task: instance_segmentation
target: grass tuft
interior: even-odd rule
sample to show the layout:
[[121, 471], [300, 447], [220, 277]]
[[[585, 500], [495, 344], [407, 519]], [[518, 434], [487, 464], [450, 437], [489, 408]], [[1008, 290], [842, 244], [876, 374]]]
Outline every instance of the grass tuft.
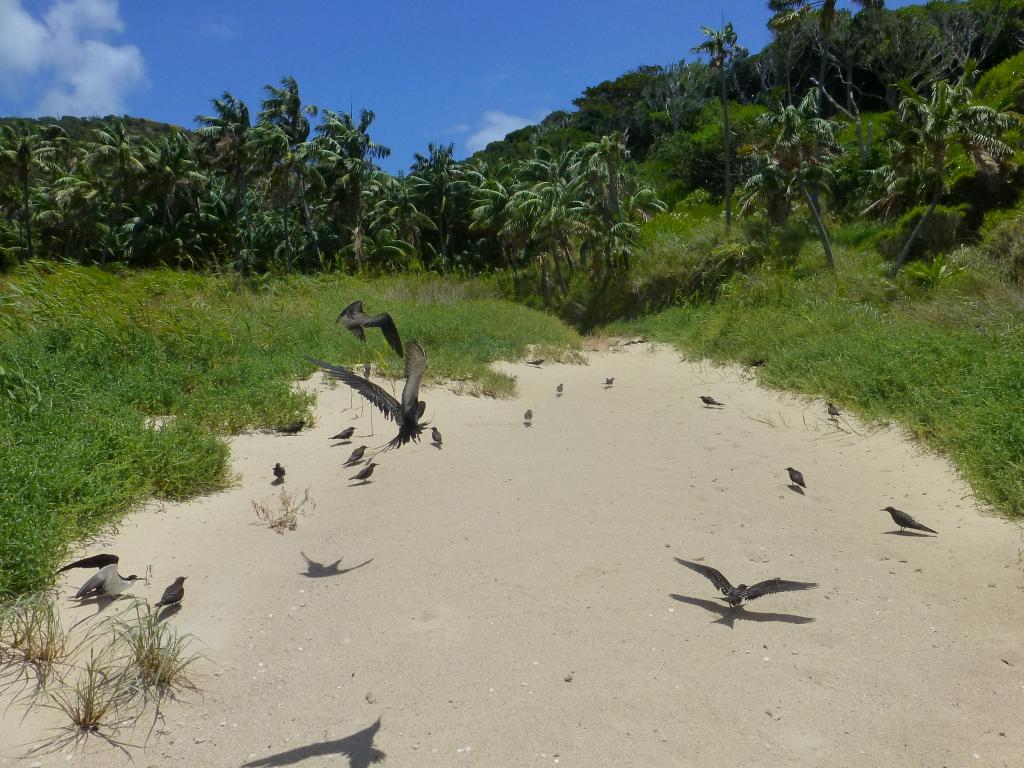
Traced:
[[262, 502], [252, 501], [253, 506], [257, 519], [271, 529], [278, 533], [296, 530], [298, 513], [308, 502], [315, 509], [315, 504], [310, 497], [308, 487], [305, 491], [302, 499], [298, 500], [282, 488], [276, 511], [270, 502]]
[[158, 698], [164, 695], [197, 690], [193, 667], [201, 656], [187, 652], [193, 639], [191, 635], [179, 635], [176, 629], [163, 621], [159, 610], [155, 611], [139, 600], [135, 607], [135, 614], [131, 620], [117, 619], [114, 625], [114, 645], [126, 658], [127, 673], [138, 691], [148, 697]]
[[34, 667], [42, 682], [50, 677], [55, 666], [65, 660], [69, 653], [67, 635], [55, 604], [47, 595], [37, 594], [20, 598], [0, 608], [0, 663]]
[[76, 729], [86, 732], [96, 732], [102, 726], [115, 727], [122, 719], [122, 707], [132, 700], [134, 691], [131, 679], [125, 672], [123, 665], [111, 652], [110, 647], [99, 651], [91, 648], [88, 660], [81, 669], [73, 668], [62, 676], [58, 684], [48, 691], [53, 706], [64, 714]]

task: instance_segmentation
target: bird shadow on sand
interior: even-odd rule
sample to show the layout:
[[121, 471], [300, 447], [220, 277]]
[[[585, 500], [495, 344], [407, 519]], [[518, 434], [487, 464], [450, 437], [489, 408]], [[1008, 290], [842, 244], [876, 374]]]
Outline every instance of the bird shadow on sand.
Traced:
[[789, 484], [787, 487], [792, 491], [802, 496], [806, 495], [804, 491], [799, 485], [794, 484]]
[[279, 486], [284, 484], [284, 480], [279, 478], [274, 479], [276, 480], [271, 481], [270, 485], [275, 486]]
[[934, 535], [920, 532], [910, 531], [891, 530], [883, 532], [886, 535], [891, 535], [909, 537], [934, 538]]
[[379, 717], [371, 726], [349, 736], [331, 741], [316, 742], [245, 763], [241, 768], [258, 768], [291, 765], [315, 757], [345, 756], [348, 760], [349, 768], [367, 768], [371, 765], [383, 762], [386, 754], [372, 745], [374, 739], [381, 726], [381, 721]]
[[348, 487], [358, 487], [367, 485], [372, 483], [372, 480], [368, 479], [348, 484]]
[[162, 622], [170, 618], [180, 612], [182, 609], [181, 603], [177, 603], [172, 605], [162, 607], [159, 611], [157, 617], [157, 623]]
[[344, 440], [338, 441], [333, 443], [330, 447], [336, 447], [348, 445], [352, 444], [352, 439]]
[[440, 444], [435, 442], [431, 442], [430, 445], [438, 450], [442, 450], [443, 446]]
[[322, 578], [347, 574], [355, 569], [360, 568], [372, 562], [372, 558], [350, 568], [340, 569], [341, 558], [329, 564], [324, 564], [311, 559], [304, 552], [300, 552], [307, 564], [307, 570], [301, 574], [308, 578]]
[[711, 612], [719, 614], [719, 618], [711, 623], [722, 624], [732, 629], [736, 620], [758, 622], [777, 622], [793, 624], [807, 624], [816, 621], [810, 617], [788, 614], [749, 611], [745, 608], [733, 608], [726, 604], [710, 600], [675, 594], [670, 594], [671, 598], [677, 601], [702, 608]]

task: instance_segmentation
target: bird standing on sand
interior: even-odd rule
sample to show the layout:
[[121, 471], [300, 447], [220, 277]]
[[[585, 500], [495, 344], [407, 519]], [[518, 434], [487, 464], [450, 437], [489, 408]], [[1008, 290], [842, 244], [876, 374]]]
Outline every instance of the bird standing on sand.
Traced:
[[905, 528], [932, 533], [937, 535], [938, 532], [918, 522], [909, 514], [890, 505], [881, 511], [888, 511], [892, 519], [899, 527], [902, 534]]
[[377, 464], [371, 461], [354, 476], [348, 479], [363, 482], [367, 482], [373, 473]]
[[724, 407], [724, 404], [716, 400], [711, 396], [705, 395], [701, 395], [700, 400], [704, 403], [706, 407], [716, 406], [720, 407]]
[[418, 441], [420, 435], [428, 424], [420, 422], [426, 408], [426, 403], [418, 399], [421, 382], [427, 367], [427, 357], [418, 341], [411, 340], [405, 343], [405, 372], [406, 380], [400, 402], [380, 386], [358, 376], [346, 368], [315, 360], [310, 360], [329, 374], [353, 388], [384, 414], [385, 418], [393, 420], [399, 427], [399, 434], [387, 444], [384, 450], [398, 448], [412, 441]]
[[99, 569], [112, 564], [117, 564], [119, 561], [119, 556], [112, 554], [99, 554], [75, 561], [59, 569], [56, 573], [62, 573], [72, 569], [83, 568], [94, 568]]
[[532, 424], [533, 413], [531, 408], [525, 411], [523, 416], [524, 424], [525, 426], [530, 427]]
[[839, 417], [841, 411], [835, 405], [828, 401], [827, 406], [827, 412], [830, 417], [834, 419]]
[[388, 344], [399, 356], [403, 356], [402, 342], [396, 326], [391, 316], [387, 312], [372, 316], [364, 314], [362, 301], [355, 301], [344, 309], [339, 315], [336, 322], [340, 323], [359, 340], [365, 342], [365, 328], [370, 327], [380, 328]]
[[801, 472], [791, 467], [786, 467], [791, 482], [795, 485], [805, 489], [807, 488], [804, 478]]
[[187, 577], [179, 576], [164, 591], [160, 600], [155, 605], [156, 608], [178, 604], [182, 601], [184, 594], [183, 584]]
[[298, 420], [285, 426], [278, 427], [275, 431], [282, 434], [287, 434], [291, 435], [296, 434], [304, 428], [305, 424], [305, 420]]
[[352, 451], [348, 459], [345, 461], [344, 466], [353, 466], [361, 461], [367, 447], [368, 446], [362, 445]]
[[545, 359], [540, 358], [531, 360], [526, 361], [526, 364], [536, 367], [540, 367], [545, 361]]
[[273, 472], [275, 479], [275, 484], [283, 484], [286, 473], [285, 469], [278, 461], [273, 468]]
[[349, 440], [354, 433], [355, 429], [354, 425], [346, 428], [334, 436], [331, 437], [330, 440], [343, 440], [341, 441]]
[[708, 566], [675, 558], [676, 562], [704, 576], [725, 596], [721, 598], [734, 608], [738, 607], [745, 601], [749, 601], [766, 595], [789, 591], [796, 591], [816, 588], [819, 584], [813, 583], [788, 581], [776, 578], [760, 582], [751, 586], [741, 584], [735, 587], [728, 581], [720, 571]]
[[433, 443], [438, 446], [442, 446], [442, 436], [440, 432], [436, 427], [432, 427], [432, 431], [431, 434]]
[[604, 384], [605, 388], [610, 388], [613, 386], [614, 382], [614, 377], [609, 377], [611, 378], [606, 378]]
[[73, 598], [78, 599], [93, 596], [111, 596], [119, 594], [130, 588], [133, 582], [139, 580], [138, 576], [133, 574], [123, 578], [118, 572], [118, 563], [111, 563], [100, 568], [98, 572], [88, 579], [76, 593]]
[[559, 383], [556, 387], [556, 396], [560, 398], [563, 394], [564, 388], [562, 383]]

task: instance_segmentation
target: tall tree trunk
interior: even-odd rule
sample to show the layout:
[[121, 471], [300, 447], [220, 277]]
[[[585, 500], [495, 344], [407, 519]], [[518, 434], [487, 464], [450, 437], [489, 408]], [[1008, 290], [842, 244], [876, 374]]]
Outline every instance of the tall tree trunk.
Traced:
[[833, 253], [827, 231], [821, 218], [820, 213], [814, 200], [804, 184], [800, 183], [800, 189], [810, 211], [822, 245], [829, 270], [835, 271], [835, 266]]
[[307, 201], [307, 196], [304, 178], [300, 175], [297, 179], [297, 186], [300, 208], [300, 213], [307, 236], [306, 257], [306, 270], [311, 272], [308, 256], [311, 251], [314, 254], [318, 264], [322, 265], [322, 259], [315, 231], [313, 229]]
[[723, 134], [725, 154], [724, 160], [725, 164], [724, 171], [726, 214], [726, 222], [727, 228], [731, 228], [732, 210], [731, 167], [731, 155], [730, 128], [727, 95], [726, 70], [723, 65], [720, 74], [720, 95], [723, 112]]
[[25, 242], [27, 246], [27, 252], [29, 261], [33, 258], [33, 245], [31, 225], [31, 212], [29, 192], [29, 188], [27, 178], [22, 185], [23, 207], [23, 216], [25, 236]]
[[941, 198], [944, 186], [940, 175], [936, 180], [929, 206], [921, 217], [904, 244], [899, 255], [891, 268], [890, 275], [895, 276], [909, 257], [913, 245], [923, 228], [927, 220], [931, 217]]

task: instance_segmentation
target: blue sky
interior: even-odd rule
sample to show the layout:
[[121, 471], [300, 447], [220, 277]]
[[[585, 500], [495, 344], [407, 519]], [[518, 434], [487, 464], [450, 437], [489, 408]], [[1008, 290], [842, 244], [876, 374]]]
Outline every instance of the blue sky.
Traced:
[[372, 135], [394, 152], [382, 165], [392, 171], [405, 168], [429, 142], [454, 143], [459, 158], [554, 109], [567, 108], [584, 88], [643, 64], [665, 64], [684, 58], [701, 37], [700, 26], [720, 26], [723, 17], [734, 22], [742, 44], [757, 51], [768, 39], [766, 2], [762, 0], [632, 0], [560, 0], [507, 2], [394, 0], [389, 3], [315, 2], [264, 0], [236, 3], [193, 0], [0, 0], [0, 115], [127, 113], [191, 127], [194, 115], [208, 111], [209, 99], [227, 89], [248, 102], [255, 116], [263, 84], [294, 74], [305, 102], [342, 111], [367, 108], [377, 113]]

